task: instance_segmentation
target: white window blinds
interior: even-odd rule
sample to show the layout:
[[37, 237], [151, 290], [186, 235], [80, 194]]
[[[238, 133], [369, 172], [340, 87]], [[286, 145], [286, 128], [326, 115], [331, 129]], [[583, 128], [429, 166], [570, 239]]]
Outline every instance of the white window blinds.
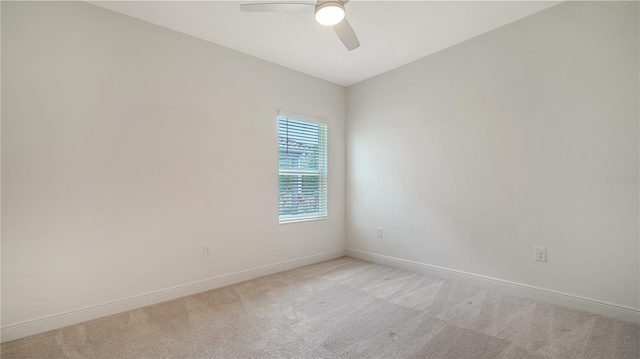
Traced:
[[284, 222], [305, 219], [327, 217], [327, 125], [293, 118], [281, 114], [278, 119], [279, 141], [279, 221]]

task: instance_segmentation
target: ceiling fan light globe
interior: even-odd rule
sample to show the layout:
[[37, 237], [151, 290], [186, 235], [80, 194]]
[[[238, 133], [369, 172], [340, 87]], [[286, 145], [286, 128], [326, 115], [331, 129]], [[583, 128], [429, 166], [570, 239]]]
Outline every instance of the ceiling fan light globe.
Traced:
[[321, 4], [316, 7], [315, 18], [318, 23], [322, 25], [328, 26], [332, 26], [337, 24], [341, 22], [345, 17], [345, 13], [344, 6], [339, 2], [326, 2]]

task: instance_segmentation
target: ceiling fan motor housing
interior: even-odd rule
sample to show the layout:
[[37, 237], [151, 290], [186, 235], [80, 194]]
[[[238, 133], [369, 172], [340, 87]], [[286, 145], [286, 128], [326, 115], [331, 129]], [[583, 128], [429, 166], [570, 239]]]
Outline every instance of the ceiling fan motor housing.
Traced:
[[315, 18], [317, 22], [323, 25], [327, 26], [331, 26], [335, 25], [339, 23], [344, 19], [345, 15], [345, 11], [343, 3], [340, 1], [334, 1], [331, 0], [327, 1], [318, 1], [315, 11]]

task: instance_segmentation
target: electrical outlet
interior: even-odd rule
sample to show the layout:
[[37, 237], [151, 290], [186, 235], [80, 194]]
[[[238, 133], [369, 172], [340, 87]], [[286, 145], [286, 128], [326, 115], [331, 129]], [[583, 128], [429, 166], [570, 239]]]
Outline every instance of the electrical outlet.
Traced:
[[381, 228], [377, 228], [377, 238], [383, 238], [383, 229]]
[[547, 260], [547, 255], [546, 248], [540, 247], [534, 247], [534, 260], [544, 262], [548, 261]]
[[210, 256], [211, 256], [211, 246], [209, 245], [203, 245], [203, 257]]

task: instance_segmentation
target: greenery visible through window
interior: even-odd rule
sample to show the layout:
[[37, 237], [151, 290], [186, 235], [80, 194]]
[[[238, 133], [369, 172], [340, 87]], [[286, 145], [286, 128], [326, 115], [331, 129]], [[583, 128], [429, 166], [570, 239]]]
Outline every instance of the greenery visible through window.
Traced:
[[294, 220], [327, 217], [327, 125], [280, 116], [278, 120], [279, 138], [279, 219], [281, 223]]

